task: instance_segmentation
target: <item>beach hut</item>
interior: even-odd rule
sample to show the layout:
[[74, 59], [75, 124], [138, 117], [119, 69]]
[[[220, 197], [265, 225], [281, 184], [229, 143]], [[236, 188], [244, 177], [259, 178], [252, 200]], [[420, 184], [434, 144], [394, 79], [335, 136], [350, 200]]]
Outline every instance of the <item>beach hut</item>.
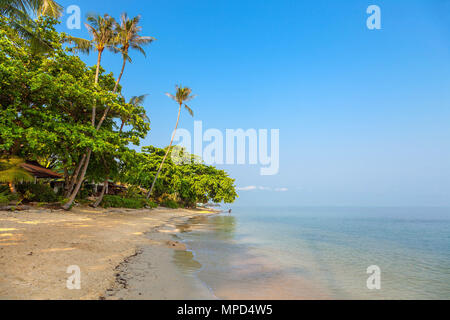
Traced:
[[40, 179], [59, 179], [63, 177], [62, 175], [42, 166], [37, 162], [35, 161], [26, 161], [20, 165], [23, 169], [29, 173], [34, 176], [35, 180]]

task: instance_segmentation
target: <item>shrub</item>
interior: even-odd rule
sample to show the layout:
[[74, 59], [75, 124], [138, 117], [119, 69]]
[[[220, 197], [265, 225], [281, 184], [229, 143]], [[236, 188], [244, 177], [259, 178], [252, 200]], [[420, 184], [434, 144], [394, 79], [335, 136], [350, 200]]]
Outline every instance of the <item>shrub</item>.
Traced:
[[166, 199], [161, 202], [161, 204], [164, 208], [165, 207], [173, 209], [178, 209], [180, 207], [178, 203], [174, 200], [170, 199]]
[[91, 188], [84, 186], [86, 187], [81, 188], [81, 189], [78, 193], [76, 197], [77, 200], [84, 200], [88, 198], [92, 192], [93, 191], [89, 189]]
[[5, 185], [0, 185], [0, 194], [4, 194], [6, 195], [10, 193], [10, 189], [9, 186]]
[[52, 188], [48, 185], [42, 184], [38, 184], [26, 183], [17, 185], [17, 190], [19, 194], [23, 197], [24, 201], [29, 202], [44, 202], [49, 203], [58, 201], [58, 196], [54, 192]]
[[150, 209], [154, 209], [158, 207], [158, 204], [152, 201], [148, 200], [147, 203], [147, 207], [152, 208]]
[[7, 205], [9, 202], [10, 201], [8, 196], [6, 194], [2, 193], [0, 193], [0, 205]]
[[134, 198], [126, 198], [119, 196], [109, 195], [105, 195], [102, 202], [102, 207], [107, 208], [121, 208], [138, 209], [142, 209], [146, 207], [152, 208], [156, 208], [157, 204], [153, 202], [149, 201], [144, 197]]

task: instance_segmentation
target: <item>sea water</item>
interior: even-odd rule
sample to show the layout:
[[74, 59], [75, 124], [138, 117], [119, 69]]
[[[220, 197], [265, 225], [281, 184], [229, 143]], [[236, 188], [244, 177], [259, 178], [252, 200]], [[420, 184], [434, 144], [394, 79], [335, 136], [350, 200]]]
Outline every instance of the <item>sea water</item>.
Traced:
[[[191, 219], [188, 224], [179, 227], [183, 230], [178, 236], [188, 247], [188, 252], [178, 251], [173, 260], [185, 275], [202, 282], [218, 299], [450, 299], [450, 208], [296, 208], [241, 207], [233, 209], [232, 215], [225, 214]], [[381, 272], [379, 276], [380, 290], [367, 287], [367, 279], [373, 275], [367, 271], [370, 266], [377, 266]]]

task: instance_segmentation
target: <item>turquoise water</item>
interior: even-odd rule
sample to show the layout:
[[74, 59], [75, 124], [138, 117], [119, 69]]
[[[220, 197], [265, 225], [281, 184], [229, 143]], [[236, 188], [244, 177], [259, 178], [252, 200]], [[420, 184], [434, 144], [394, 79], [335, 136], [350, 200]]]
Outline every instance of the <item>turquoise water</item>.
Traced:
[[[232, 216], [224, 215], [192, 219], [180, 236], [190, 249], [192, 260], [188, 264], [180, 252], [174, 259], [185, 273], [202, 281], [218, 298], [227, 299], [369, 299], [450, 299], [450, 208], [234, 208]], [[368, 277], [367, 268], [376, 264], [381, 270], [381, 290], [368, 290], [366, 283]]]

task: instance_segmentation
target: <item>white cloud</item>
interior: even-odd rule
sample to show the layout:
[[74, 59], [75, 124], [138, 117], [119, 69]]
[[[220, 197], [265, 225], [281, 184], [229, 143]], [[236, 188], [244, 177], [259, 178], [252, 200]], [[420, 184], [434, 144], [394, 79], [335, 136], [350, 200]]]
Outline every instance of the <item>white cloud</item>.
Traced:
[[257, 189], [257, 187], [255, 186], [248, 186], [246, 187], [242, 187], [236, 189], [239, 191], [252, 191]]
[[274, 188], [262, 186], [248, 186], [244, 187], [239, 187], [238, 186], [237, 191], [255, 191], [259, 190], [262, 191], [268, 191], [283, 192], [287, 192], [288, 190], [288, 188]]

